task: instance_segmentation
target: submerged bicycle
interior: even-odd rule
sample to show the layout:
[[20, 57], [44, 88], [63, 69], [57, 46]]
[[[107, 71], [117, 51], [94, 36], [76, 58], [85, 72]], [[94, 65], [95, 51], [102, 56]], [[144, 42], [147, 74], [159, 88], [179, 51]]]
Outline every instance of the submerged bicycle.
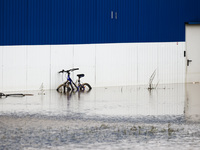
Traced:
[[71, 91], [75, 91], [75, 92], [77, 91], [84, 92], [88, 92], [93, 88], [87, 83], [81, 83], [80, 78], [84, 77], [86, 75], [82, 74], [77, 74], [78, 79], [78, 83], [76, 85], [73, 81], [70, 76], [70, 72], [72, 72], [76, 70], [79, 70], [79, 68], [74, 68], [72, 69], [59, 71], [58, 73], [67, 73], [67, 81], [66, 81], [62, 84], [58, 86], [57, 91], [61, 93], [69, 92]]

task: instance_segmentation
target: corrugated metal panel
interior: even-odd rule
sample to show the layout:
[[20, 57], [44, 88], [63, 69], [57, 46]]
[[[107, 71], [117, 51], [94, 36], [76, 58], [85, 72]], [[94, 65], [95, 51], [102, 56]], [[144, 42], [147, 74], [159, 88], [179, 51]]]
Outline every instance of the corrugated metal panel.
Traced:
[[4, 31], [3, 33], [4, 27], [4, 22], [3, 24], [4, 18], [4, 6], [3, 8], [4, 4], [4, 1], [0, 1], [0, 44], [4, 44]]
[[78, 44], [82, 44], [92, 43], [96, 42], [96, 37], [95, 39], [96, 33], [96, 23], [97, 19], [96, 12], [97, 14], [96, 7], [97, 1], [91, 0], [74, 0], [74, 35], [74, 39], [73, 43]]
[[131, 42], [160, 42], [183, 41], [185, 40], [185, 22], [200, 22], [200, 0], [119, 0], [0, 0], [0, 45], [17, 45], [62, 44], [75, 44], [98, 43], [108, 43]]
[[160, 1], [158, 0], [153, 0], [149, 1], [145, 0], [139, 0], [139, 13], [138, 22], [139, 26], [138, 27], [139, 33], [138, 40], [142, 42], [147, 42], [147, 41], [151, 42], [155, 41], [159, 39], [159, 15], [159, 5]]
[[119, 0], [118, 3], [118, 42], [129, 42], [133, 41], [138, 42], [139, 32], [138, 27], [139, 29], [139, 21], [138, 23], [139, 15], [139, 1], [128, 0], [124, 1], [125, 0]]
[[[84, 82], [90, 83], [92, 87], [97, 86], [118, 86], [137, 85], [144, 84], [148, 88], [149, 79], [156, 68], [156, 75], [153, 82], [154, 86], [159, 82], [159, 85], [173, 83], [185, 83], [185, 58], [182, 56], [185, 49], [185, 42], [180, 43], [172, 42], [166, 43], [128, 43], [106, 44], [57, 45], [46, 45], [14, 46], [0, 46], [0, 89], [7, 90], [38, 90], [43, 82], [45, 89], [53, 88], [54, 89], [65, 80], [65, 77], [58, 74], [58, 70], [67, 69], [73, 67], [79, 67], [81, 71], [74, 72], [74, 79], [77, 79], [76, 74], [83, 73], [86, 75], [82, 80]], [[15, 76], [13, 79], [13, 73]]]
[[179, 10], [179, 4], [180, 4], [179, 0], [174, 1], [174, 0], [166, 0], [164, 1], [160, 1], [159, 8], [159, 15], [158, 19], [159, 27], [159, 40], [164, 41], [162, 40], [166, 41], [166, 40], [170, 42], [173, 41], [178, 41], [175, 39], [180, 39], [180, 41], [184, 41], [184, 37], [182, 37], [178, 34], [181, 33], [178, 31], [182, 30], [183, 33], [185, 29], [185, 27], [181, 29], [182, 28], [179, 28], [179, 24], [182, 23], [184, 26], [184, 22], [180, 22], [179, 21], [179, 15], [180, 17]]
[[[50, 44], [50, 36], [52, 32], [50, 32], [50, 28], [52, 25], [50, 21], [52, 17], [51, 18], [50, 3], [52, 1], [36, 0], [29, 0], [28, 3], [28, 13], [27, 18], [28, 26], [27, 25], [28, 36], [27, 34], [28, 45], [41, 44]], [[55, 39], [54, 42], [56, 42]]]
[[50, 29], [51, 37], [50, 44], [51, 42], [51, 41], [55, 41], [55, 44], [72, 44], [74, 40], [74, 11], [75, 13], [74, 7], [75, 9], [74, 4], [76, 2], [69, 0], [51, 0], [50, 7], [51, 11], [50, 12], [52, 17], [50, 19]]
[[97, 19], [98, 17], [97, 24], [97, 38], [98, 42], [96, 43], [113, 43], [117, 41], [117, 33], [118, 32], [117, 27], [118, 21], [119, 20], [115, 19], [115, 12], [117, 12], [117, 1], [115, 0], [97, 0]]

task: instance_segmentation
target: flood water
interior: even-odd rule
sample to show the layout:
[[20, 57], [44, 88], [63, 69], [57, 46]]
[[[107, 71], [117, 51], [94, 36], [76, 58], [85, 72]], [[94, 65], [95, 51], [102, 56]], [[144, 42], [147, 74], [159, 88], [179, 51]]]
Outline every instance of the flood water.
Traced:
[[157, 89], [149, 91], [146, 86], [109, 87], [99, 88], [93, 88], [89, 93], [70, 93], [62, 94], [58, 93], [54, 90], [45, 91], [45, 95], [37, 94], [41, 91], [29, 91], [24, 93], [34, 94], [34, 96], [18, 97], [8, 97], [0, 100], [0, 150], [9, 149], [87, 149], [176, 149], [199, 149], [200, 145], [200, 84], [172, 84], [170, 85], [159, 85]]

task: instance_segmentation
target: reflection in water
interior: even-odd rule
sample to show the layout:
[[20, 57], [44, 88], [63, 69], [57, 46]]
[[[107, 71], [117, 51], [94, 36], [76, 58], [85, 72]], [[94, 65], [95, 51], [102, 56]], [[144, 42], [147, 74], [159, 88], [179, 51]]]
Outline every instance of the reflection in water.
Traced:
[[10, 97], [6, 99], [0, 99], [0, 134], [0, 149], [186, 149], [199, 149], [200, 145], [200, 124], [186, 121], [199, 120], [199, 97], [200, 85], [170, 84], [172, 85], [161, 85], [150, 93], [147, 87], [141, 86], [114, 87], [102, 88], [94, 88], [88, 93], [71, 93], [61, 94], [53, 90], [46, 91], [45, 95], [37, 95], [38, 91], [27, 92], [35, 95], [31, 97]]
[[188, 121], [191, 121], [200, 122], [200, 84], [187, 84], [186, 87], [186, 97], [185, 112], [185, 116]]
[[11, 97], [6, 99], [0, 99], [0, 112], [5, 113], [16, 113], [20, 112], [21, 113], [36, 114], [67, 115], [69, 112], [74, 113], [80, 113], [86, 115], [116, 116], [120, 116], [131, 117], [141, 115], [183, 115], [184, 110], [185, 92], [185, 86], [181, 84], [175, 84], [171, 85], [164, 85], [159, 87], [155, 90], [152, 90], [150, 94], [146, 87], [138, 86], [119, 87], [99, 88], [95, 88], [91, 91], [87, 93], [81, 92], [69, 92], [65, 94], [61, 94], [53, 90], [49, 91], [46, 91], [46, 95], [38, 95], [37, 91], [33, 91], [34, 96], [30, 97], [16, 98]]

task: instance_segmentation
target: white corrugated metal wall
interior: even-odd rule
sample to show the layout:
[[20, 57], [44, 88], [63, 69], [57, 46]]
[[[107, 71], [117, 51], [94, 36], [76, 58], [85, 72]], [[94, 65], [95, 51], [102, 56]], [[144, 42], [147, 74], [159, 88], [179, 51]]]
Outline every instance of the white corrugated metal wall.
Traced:
[[149, 79], [154, 70], [157, 69], [155, 80], [154, 78], [154, 83], [164, 84], [173, 83], [185, 83], [185, 59], [183, 55], [185, 48], [185, 42], [175, 43], [177, 42], [171, 42], [169, 43], [132, 43], [110, 44], [97, 44], [75, 45], [51, 45], [29, 46], [1, 46], [0, 49], [0, 71], [0, 87], [1, 91], [20, 90], [38, 90], [43, 82], [45, 89], [54, 89], [65, 80], [64, 76], [58, 73], [59, 70], [64, 69], [69, 69], [75, 67], [80, 67], [79, 71], [74, 71], [74, 79], [76, 79], [76, 74], [84, 72], [85, 76], [82, 80], [89, 83], [94, 87], [111, 86], [143, 85], [148, 85]]

